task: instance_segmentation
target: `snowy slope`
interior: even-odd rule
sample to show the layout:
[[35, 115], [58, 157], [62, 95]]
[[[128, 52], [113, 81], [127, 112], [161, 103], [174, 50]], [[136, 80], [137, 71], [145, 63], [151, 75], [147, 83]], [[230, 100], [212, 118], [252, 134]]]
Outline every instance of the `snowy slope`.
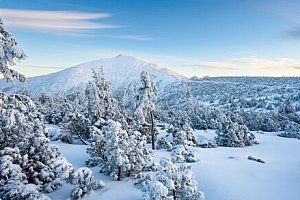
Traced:
[[[106, 78], [111, 84], [113, 88], [117, 88], [120, 86], [125, 86], [134, 81], [138, 81], [141, 71], [146, 70], [154, 78], [160, 89], [169, 84], [175, 81], [185, 79], [185, 77], [165, 68], [161, 68], [154, 64], [146, 62], [131, 56], [119, 55], [119, 56], [111, 58], [102, 59], [77, 65], [73, 67], [54, 73], [42, 76], [34, 77], [28, 79], [30, 92], [32, 95], [36, 95], [42, 92], [46, 92], [51, 95], [76, 89], [84, 88], [87, 82], [92, 79], [92, 69], [99, 70], [103, 65], [103, 67]], [[0, 80], [0, 90], [7, 92], [12, 90], [11, 85], [6, 83], [4, 80]]]

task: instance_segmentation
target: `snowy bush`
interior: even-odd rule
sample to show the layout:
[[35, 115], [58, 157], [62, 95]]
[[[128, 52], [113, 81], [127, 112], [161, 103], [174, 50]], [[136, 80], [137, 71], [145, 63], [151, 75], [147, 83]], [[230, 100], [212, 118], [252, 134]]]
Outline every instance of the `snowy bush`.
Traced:
[[76, 185], [74, 189], [72, 190], [71, 195], [71, 199], [79, 199], [83, 196], [88, 193], [92, 190], [95, 190], [103, 188], [106, 185], [101, 181], [95, 181], [94, 178], [93, 173], [89, 168], [83, 167], [75, 171], [71, 176], [71, 180], [72, 184]]
[[168, 188], [164, 186], [161, 182], [157, 181], [152, 181], [148, 183], [146, 191], [143, 194], [143, 199], [146, 200], [170, 200], [173, 198], [168, 197]]
[[197, 183], [194, 176], [190, 166], [186, 165], [182, 165], [178, 167], [168, 159], [164, 157], [160, 161], [160, 165], [159, 170], [156, 176], [156, 180], [148, 181], [145, 182], [144, 192], [143, 199], [170, 199], [191, 200], [189, 199], [196, 200], [204, 200], [204, 193], [198, 191], [197, 187]]
[[134, 183], [135, 186], [138, 186], [144, 190], [145, 190], [146, 186], [147, 185], [153, 180], [150, 174], [149, 173], [145, 174], [147, 173], [141, 173], [137, 174], [134, 178], [135, 178]]
[[130, 168], [128, 176], [131, 174], [136, 174], [141, 172], [145, 170], [145, 169], [152, 160], [152, 151], [151, 149], [147, 147], [147, 144], [146, 137], [142, 135], [139, 131], [135, 131], [130, 133], [128, 140], [127, 154], [128, 154]]
[[175, 194], [178, 199], [187, 200], [204, 200], [205, 198], [205, 196], [203, 192], [198, 191], [197, 187], [197, 183], [195, 180], [195, 178], [190, 166], [186, 165], [181, 165], [179, 169], [180, 185]]
[[63, 137], [62, 141], [64, 141], [68, 143], [72, 143], [74, 138], [78, 140], [78, 139], [84, 144], [88, 144], [87, 140], [91, 139], [91, 124], [89, 120], [89, 119], [78, 113], [74, 114], [69, 116], [69, 120], [64, 124], [64, 129], [66, 133], [61, 137]]
[[172, 162], [176, 163], [191, 162], [196, 162], [197, 160], [192, 152], [187, 146], [181, 145], [177, 145], [173, 147], [171, 154], [171, 158]]
[[202, 138], [199, 142], [199, 147], [204, 148], [215, 148], [218, 146], [216, 144], [211, 141], [209, 141], [203, 138], [203, 140]]
[[296, 123], [293, 123], [289, 122], [285, 125], [285, 129], [284, 132], [279, 135], [279, 136], [292, 138], [296, 138], [300, 139], [300, 125]]
[[225, 116], [221, 122], [220, 126], [216, 132], [216, 134], [217, 134], [215, 139], [218, 146], [237, 147], [241, 147], [250, 146], [258, 143], [255, 139], [255, 135], [249, 131], [247, 127], [245, 125], [241, 125], [233, 122]]
[[95, 136], [92, 142], [91, 146], [88, 150], [88, 153], [93, 157], [86, 163], [91, 166], [99, 165], [101, 171], [105, 173], [110, 175], [116, 179], [120, 180], [122, 177], [129, 176], [136, 174], [144, 170], [148, 164], [152, 159], [152, 152], [146, 145], [146, 139], [141, 133], [137, 131], [129, 133], [126, 130], [122, 129], [121, 124], [112, 120], [108, 120], [106, 125], [102, 127], [103, 130], [98, 132]]
[[[39, 191], [51, 192], [53, 191], [62, 185], [62, 180], [68, 177], [68, 174], [72, 172], [73, 169], [71, 164], [67, 162], [64, 158], [60, 156], [60, 152], [56, 146], [49, 145], [49, 141], [46, 137], [47, 131], [43, 123], [39, 121], [39, 119], [35, 104], [26, 96], [12, 95], [7, 95], [3, 93], [0, 93], [0, 121], [1, 125], [0, 132], [0, 136], [1, 158], [9, 156], [9, 160], [13, 166], [16, 166], [21, 173], [26, 174], [23, 184], [34, 184]], [[3, 177], [5, 181], [7, 179]]]
[[162, 149], [171, 150], [172, 146], [172, 143], [165, 137], [161, 137], [157, 142], [157, 147], [158, 149]]
[[22, 156], [21, 156], [18, 148], [12, 148], [6, 147], [5, 149], [0, 151], [0, 172], [1, 170], [0, 179], [0, 196], [3, 200], [18, 199], [35, 199], [48, 200], [49, 198], [44, 195], [40, 194], [36, 185], [32, 184], [28, 184], [28, 182], [26, 174], [22, 172], [22, 169], [20, 165], [22, 161]]

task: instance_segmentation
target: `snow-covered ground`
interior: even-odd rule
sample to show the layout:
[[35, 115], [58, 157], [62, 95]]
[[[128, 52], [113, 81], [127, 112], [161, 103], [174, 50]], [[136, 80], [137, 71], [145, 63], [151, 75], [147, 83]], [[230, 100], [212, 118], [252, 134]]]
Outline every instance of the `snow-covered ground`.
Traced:
[[[280, 137], [273, 133], [268, 133], [264, 134], [256, 134], [257, 139], [261, 144], [244, 148], [223, 148], [221, 147], [209, 149], [204, 149], [194, 148], [194, 152], [200, 160], [198, 163], [192, 164], [194, 173], [199, 184], [199, 189], [206, 193], [206, 199], [211, 200], [254, 200], [252, 199], [261, 200], [270, 199], [274, 200], [287, 199], [299, 199], [300, 195], [300, 158], [298, 153], [300, 149], [300, 140]], [[267, 163], [264, 164], [248, 160], [247, 158], [249, 155], [256, 158], [260, 158]]]
[[[263, 134], [257, 133], [256, 136], [260, 144], [254, 146], [243, 148], [222, 148], [222, 147], [206, 149], [200, 148], [192, 148], [195, 155], [200, 161], [192, 164], [192, 168], [199, 184], [199, 189], [205, 193], [207, 200], [261, 200], [270, 199], [274, 200], [291, 199], [298, 199], [300, 196], [300, 158], [298, 152], [300, 149], [300, 140], [287, 138], [278, 137], [275, 133], [267, 133]], [[115, 181], [110, 177], [99, 173], [97, 167], [92, 168], [96, 179], [103, 180], [106, 184], [104, 189], [90, 193], [83, 199], [98, 199], [113, 200], [117, 199], [128, 200], [141, 199], [142, 195], [141, 189], [135, 188], [131, 179], [120, 181]], [[87, 146], [67, 144], [57, 141], [52, 143], [58, 146], [65, 157], [77, 168], [85, 165], [85, 161], [90, 157], [86, 152]], [[65, 199], [69, 197], [72, 187], [66, 184], [64, 187], [49, 195], [53, 199]], [[203, 138], [213, 139], [213, 131], [197, 131], [197, 135]], [[166, 150], [156, 150], [154, 156], [156, 160], [169, 154]], [[260, 158], [266, 162], [265, 164], [248, 160], [248, 156]]]

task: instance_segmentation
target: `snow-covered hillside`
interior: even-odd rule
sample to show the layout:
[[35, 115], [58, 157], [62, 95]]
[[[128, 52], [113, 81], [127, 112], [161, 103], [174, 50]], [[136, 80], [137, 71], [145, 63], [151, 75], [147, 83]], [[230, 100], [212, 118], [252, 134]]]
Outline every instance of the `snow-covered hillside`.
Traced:
[[[50, 95], [69, 91], [73, 89], [85, 88], [88, 81], [92, 80], [93, 69], [98, 70], [103, 66], [103, 68], [106, 78], [111, 84], [112, 89], [127, 85], [132, 82], [139, 81], [140, 74], [144, 69], [151, 75], [160, 89], [173, 82], [184, 79], [185, 77], [175, 72], [165, 68], [161, 68], [157, 65], [133, 57], [120, 54], [122, 55], [111, 58], [102, 59], [77, 65], [73, 67], [54, 73], [42, 76], [28, 78], [30, 93], [34, 96], [43, 92], [47, 92]], [[16, 91], [18, 87], [12, 87], [10, 83], [8, 83], [4, 80], [0, 80], [0, 90], [7, 92]]]

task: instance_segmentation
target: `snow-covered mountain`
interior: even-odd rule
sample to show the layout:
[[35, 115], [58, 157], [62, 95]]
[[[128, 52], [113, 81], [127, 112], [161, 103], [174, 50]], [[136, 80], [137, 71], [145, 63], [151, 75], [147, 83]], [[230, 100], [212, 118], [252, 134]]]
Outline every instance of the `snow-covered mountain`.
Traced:
[[[139, 81], [140, 74], [144, 69], [151, 75], [156, 82], [159, 89], [163, 89], [166, 85], [187, 78], [175, 72], [165, 68], [161, 68], [156, 65], [136, 58], [131, 56], [126, 56], [121, 54], [121, 55], [111, 58], [102, 59], [77, 65], [58, 72], [46, 75], [28, 78], [30, 93], [34, 96], [43, 92], [45, 92], [51, 95], [58, 93], [63, 93], [72, 90], [85, 88], [87, 82], [92, 80], [93, 69], [98, 71], [102, 65], [107, 80], [111, 83], [111, 88], [125, 87], [132, 82]], [[8, 83], [4, 80], [0, 80], [0, 90], [7, 92], [17, 91], [19, 87], [12, 87], [10, 83]]]

